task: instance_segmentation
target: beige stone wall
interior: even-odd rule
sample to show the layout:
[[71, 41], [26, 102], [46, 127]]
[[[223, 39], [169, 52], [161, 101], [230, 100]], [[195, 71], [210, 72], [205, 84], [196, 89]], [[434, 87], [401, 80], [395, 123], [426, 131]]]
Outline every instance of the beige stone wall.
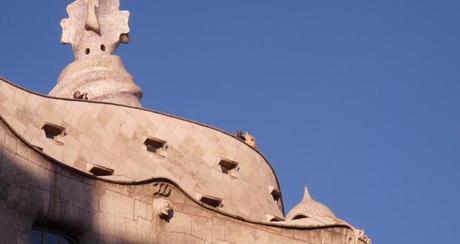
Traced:
[[[2, 232], [0, 243], [30, 243], [30, 233], [34, 225], [60, 229], [77, 238], [83, 243], [309, 243], [322, 244], [355, 243], [349, 240], [353, 230], [344, 226], [321, 228], [290, 228], [247, 221], [219, 213], [200, 204], [188, 196], [174, 184], [163, 180], [154, 180], [140, 184], [116, 184], [97, 179], [45, 157], [19, 140], [4, 123], [0, 121], [0, 228]], [[154, 203], [159, 199], [165, 199], [171, 202], [174, 213], [169, 222], [159, 217]]]
[[[236, 138], [216, 129], [196, 123], [155, 112], [135, 108], [84, 101], [51, 98], [37, 95], [19, 88], [0, 78], [0, 114], [18, 133], [34, 146], [43, 149], [44, 153], [56, 160], [81, 171], [88, 172], [89, 165], [94, 164], [115, 170], [113, 175], [104, 179], [121, 182], [140, 182], [154, 178], [163, 177], [178, 183], [190, 195], [196, 199], [203, 194], [222, 199], [222, 211], [254, 220], [263, 221], [266, 215], [283, 217], [282, 200], [275, 202], [270, 192], [271, 188], [279, 189], [276, 176], [266, 159], [257, 151]], [[147, 151], [144, 142], [149, 136], [166, 141], [167, 149], [160, 155]], [[65, 128], [65, 136], [60, 136], [53, 140], [47, 139], [42, 128], [47, 122]], [[228, 159], [238, 162], [238, 169], [230, 174], [223, 174], [219, 164], [220, 159]]]

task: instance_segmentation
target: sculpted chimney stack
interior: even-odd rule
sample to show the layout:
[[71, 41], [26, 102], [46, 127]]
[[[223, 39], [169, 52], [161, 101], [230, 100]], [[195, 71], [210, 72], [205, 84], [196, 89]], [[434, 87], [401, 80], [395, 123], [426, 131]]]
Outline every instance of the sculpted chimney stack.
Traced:
[[108, 102], [137, 107], [141, 107], [140, 100], [142, 96], [142, 91], [134, 82], [132, 77], [125, 69], [120, 58], [113, 54], [119, 44], [128, 42], [129, 24], [128, 26], [129, 11], [119, 11], [119, 0], [77, 0], [68, 6], [67, 10], [69, 18], [62, 20], [61, 25], [63, 30], [61, 42], [65, 44], [71, 44], [75, 57], [75, 61], [66, 67], [61, 74], [57, 84], [49, 94], [53, 96], [69, 98], [79, 98], [78, 94], [85, 94], [84, 98], [90, 100]]

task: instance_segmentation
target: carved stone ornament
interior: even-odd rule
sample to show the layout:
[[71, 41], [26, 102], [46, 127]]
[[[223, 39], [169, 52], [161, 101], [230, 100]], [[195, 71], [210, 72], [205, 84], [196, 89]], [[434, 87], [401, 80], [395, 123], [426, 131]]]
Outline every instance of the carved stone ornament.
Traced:
[[365, 235], [365, 231], [361, 229], [354, 229], [351, 236], [348, 238], [350, 244], [371, 244], [372, 242], [370, 238], [369, 238]]
[[371, 239], [366, 235], [365, 234], [364, 230], [356, 230], [358, 238], [358, 240], [366, 244], [371, 244]]
[[119, 44], [128, 42], [129, 24], [129, 11], [119, 11], [120, 0], [77, 0], [66, 7], [69, 17], [61, 21], [62, 33], [61, 41], [65, 44], [70, 44], [74, 53], [75, 61], [66, 67], [62, 72], [56, 85], [50, 93], [51, 96], [79, 99], [75, 94], [85, 94], [83, 100], [99, 101], [122, 104], [135, 107], [140, 107], [140, 100], [142, 96], [142, 91], [134, 82], [130, 74], [126, 71], [120, 58], [113, 54]]
[[157, 195], [167, 197], [171, 196], [170, 195], [172, 190], [171, 189], [170, 185], [167, 183], [158, 183], [158, 182], [153, 184], [154, 189], [154, 193], [155, 197]]
[[100, 50], [112, 54], [120, 43], [124, 43], [128, 42], [129, 24], [128, 25], [129, 15], [129, 11], [119, 11], [120, 0], [77, 0], [68, 6], [67, 11], [70, 17], [61, 21], [61, 26], [63, 30], [61, 39], [61, 43], [73, 45], [72, 46], [76, 59], [87, 56], [87, 47], [90, 51], [99, 51], [100, 48], [97, 44], [104, 45], [106, 50]]
[[254, 148], [257, 148], [256, 143], [256, 138], [247, 132], [245, 132], [244, 137], [246, 144], [247, 144]]
[[154, 213], [162, 219], [168, 222], [172, 218], [174, 214], [173, 205], [170, 201], [164, 198], [156, 198], [158, 199], [154, 199], [153, 205], [154, 211]]

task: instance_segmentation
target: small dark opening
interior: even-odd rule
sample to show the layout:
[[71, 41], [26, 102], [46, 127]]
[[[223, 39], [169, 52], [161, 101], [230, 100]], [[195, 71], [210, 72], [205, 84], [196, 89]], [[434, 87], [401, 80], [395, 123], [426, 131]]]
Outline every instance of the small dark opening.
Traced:
[[209, 196], [202, 196], [200, 199], [201, 202], [207, 205], [211, 206], [215, 208], [221, 207], [222, 205], [222, 199], [217, 198]]
[[274, 217], [270, 219], [270, 222], [279, 222], [284, 221], [282, 218], [276, 217]]
[[294, 220], [303, 219], [307, 218], [307, 216], [300, 214], [297, 215], [292, 218]]
[[157, 153], [158, 151], [159, 150], [165, 148], [166, 141], [160, 139], [154, 138], [147, 138], [144, 143], [147, 149], [147, 151]]
[[274, 201], [279, 201], [279, 200], [281, 196], [281, 192], [276, 189], [273, 189], [271, 192], [272, 198], [273, 196]]
[[100, 47], [103, 52], [105, 52], [106, 49], [104, 44], [103, 43]]
[[91, 172], [93, 175], [98, 176], [108, 176], [113, 175], [114, 171], [113, 169], [112, 169], [97, 165], [92, 165], [91, 169], [88, 171]]
[[89, 55], [90, 53], [90, 49], [88, 47], [85, 51], [86, 55]]
[[237, 170], [238, 162], [237, 162], [230, 160], [226, 159], [222, 159], [219, 163], [220, 167], [221, 165], [222, 173], [227, 174], [232, 170]]
[[48, 139], [55, 139], [55, 137], [60, 135], [64, 135], [65, 128], [60, 126], [49, 123], [47, 123], [41, 128], [44, 130], [45, 134]]

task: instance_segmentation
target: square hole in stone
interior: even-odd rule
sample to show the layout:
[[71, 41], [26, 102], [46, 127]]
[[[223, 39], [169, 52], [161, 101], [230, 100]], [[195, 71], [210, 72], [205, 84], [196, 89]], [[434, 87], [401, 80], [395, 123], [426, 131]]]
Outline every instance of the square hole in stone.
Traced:
[[161, 150], [165, 150], [166, 148], [166, 141], [159, 139], [151, 137], [149, 137], [144, 141], [144, 145], [146, 146], [147, 151], [155, 153], [159, 153]]
[[45, 134], [48, 139], [54, 139], [58, 136], [63, 135], [65, 135], [65, 128], [61, 126], [50, 123], [46, 123], [42, 128], [44, 130]]
[[232, 171], [237, 171], [238, 169], [238, 162], [232, 160], [226, 159], [221, 159], [219, 162], [220, 168], [221, 166], [222, 173], [227, 174], [228, 174]]
[[201, 196], [200, 201], [205, 204], [213, 207], [216, 208], [222, 207], [222, 199], [210, 196]]
[[109, 168], [98, 165], [88, 164], [89, 170], [93, 175], [98, 176], [108, 176], [113, 175], [114, 171], [114, 170]]

